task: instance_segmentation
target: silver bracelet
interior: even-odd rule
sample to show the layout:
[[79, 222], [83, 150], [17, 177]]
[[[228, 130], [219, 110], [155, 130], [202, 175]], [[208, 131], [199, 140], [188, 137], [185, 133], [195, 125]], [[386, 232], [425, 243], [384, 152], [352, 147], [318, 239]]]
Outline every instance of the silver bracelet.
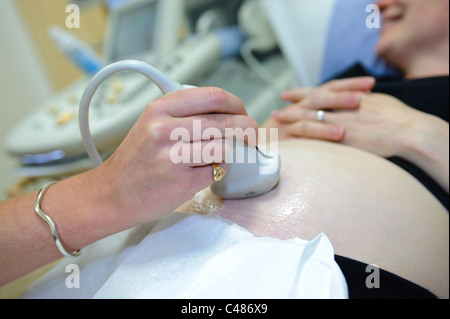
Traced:
[[55, 225], [53, 221], [49, 216], [44, 213], [40, 207], [43, 197], [48, 188], [57, 182], [51, 182], [44, 185], [40, 190], [36, 198], [35, 205], [35, 211], [48, 225], [52, 233], [53, 238], [57, 247], [62, 254], [67, 257], [77, 257], [81, 255], [81, 249], [71, 253], [67, 251], [62, 244], [59, 238], [57, 230]]

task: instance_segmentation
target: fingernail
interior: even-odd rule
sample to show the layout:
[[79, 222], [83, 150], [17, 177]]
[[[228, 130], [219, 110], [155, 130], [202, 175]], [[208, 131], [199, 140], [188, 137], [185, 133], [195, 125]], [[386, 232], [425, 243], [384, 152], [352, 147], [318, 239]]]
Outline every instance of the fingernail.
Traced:
[[280, 116], [281, 112], [280, 110], [274, 110], [272, 113], [272, 117], [277, 118]]
[[352, 94], [349, 98], [349, 100], [348, 101], [350, 106], [354, 106], [359, 105], [360, 101], [361, 103], [361, 98], [362, 98], [360, 94]]
[[292, 102], [296, 99], [293, 96], [292, 92], [290, 91], [283, 91], [281, 94], [281, 100], [285, 101], [289, 101]]
[[345, 129], [343, 127], [337, 126], [333, 126], [331, 130], [331, 135], [333, 139], [337, 140], [341, 140], [343, 137]]
[[374, 84], [375, 80], [376, 81], [374, 77], [368, 77], [364, 79], [364, 84], [369, 86], [370, 85]]

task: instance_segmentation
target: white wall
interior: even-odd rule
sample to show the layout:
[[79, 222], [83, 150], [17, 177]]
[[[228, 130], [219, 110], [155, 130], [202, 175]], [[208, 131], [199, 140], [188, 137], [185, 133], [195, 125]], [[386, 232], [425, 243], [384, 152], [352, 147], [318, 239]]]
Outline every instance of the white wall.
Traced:
[[40, 62], [39, 58], [30, 38], [25, 25], [15, 4], [14, 0], [0, 0], [0, 108], [1, 112], [0, 119], [0, 200], [4, 199], [4, 190], [16, 180], [14, 173], [15, 160], [3, 151], [3, 142], [7, 133], [24, 115], [35, 107], [52, 93], [52, 88], [49, 80]]

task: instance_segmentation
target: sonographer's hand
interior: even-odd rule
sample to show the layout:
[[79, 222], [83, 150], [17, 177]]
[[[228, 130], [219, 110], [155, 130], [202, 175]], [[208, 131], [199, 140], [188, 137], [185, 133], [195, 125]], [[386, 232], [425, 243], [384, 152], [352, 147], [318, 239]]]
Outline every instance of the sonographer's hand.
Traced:
[[[221, 89], [215, 88], [194, 88], [173, 92], [151, 103], [145, 110], [116, 152], [97, 169], [111, 193], [111, 209], [119, 214], [118, 218], [122, 223], [126, 220], [134, 224], [156, 220], [172, 212], [186, 201], [192, 198], [195, 194], [213, 183], [213, 168], [208, 164], [224, 162], [226, 145], [225, 138], [226, 129], [242, 128], [244, 130], [251, 128], [257, 132], [258, 126], [256, 121], [249, 117], [241, 100], [235, 96]], [[220, 132], [220, 136], [211, 137], [205, 130]], [[221, 151], [210, 157], [212, 149]]]
[[[218, 88], [193, 88], [170, 93], [148, 105], [115, 153], [101, 165], [96, 168], [60, 181], [47, 189], [39, 206], [57, 226], [59, 241], [66, 251], [73, 252], [101, 239], [144, 223], [158, 220], [174, 211], [198, 192], [213, 183], [213, 169], [209, 164], [223, 161], [225, 153], [206, 156], [212, 150], [222, 149], [226, 129], [249, 128], [258, 129], [256, 121], [248, 117], [243, 104], [239, 98]], [[0, 275], [0, 286], [31, 271], [62, 257], [47, 224], [32, 211], [39, 193], [35, 191], [24, 196], [11, 199], [0, 203], [1, 220], [0, 225], [0, 264], [2, 268]], [[194, 157], [205, 150], [199, 161], [173, 162], [174, 146], [179, 142], [179, 132]], [[199, 120], [202, 129], [194, 128], [194, 120]], [[219, 133], [211, 139], [212, 132]]]

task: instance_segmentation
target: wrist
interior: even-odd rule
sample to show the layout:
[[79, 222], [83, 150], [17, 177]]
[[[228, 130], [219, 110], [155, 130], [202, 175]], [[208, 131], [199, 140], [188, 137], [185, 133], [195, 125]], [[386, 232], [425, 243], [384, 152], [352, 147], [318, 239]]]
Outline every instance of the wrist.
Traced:
[[57, 183], [51, 186], [46, 193], [43, 199], [41, 207], [44, 212], [52, 218], [56, 225], [60, 236], [61, 241], [65, 248], [70, 251], [76, 251], [96, 241], [113, 234], [119, 231], [118, 226], [114, 221], [114, 212], [110, 209], [109, 190], [106, 183], [98, 183], [100, 182], [96, 175], [96, 171], [94, 170], [80, 174]]
[[436, 154], [442, 152], [443, 141], [446, 135], [448, 141], [448, 124], [442, 120], [434, 116], [423, 113], [420, 117], [410, 121], [402, 132], [397, 139], [399, 147], [399, 156], [412, 159], [421, 158], [428, 158], [428, 160], [434, 160]]
[[405, 130], [399, 148], [398, 156], [408, 160], [426, 172], [445, 189], [448, 191], [449, 157], [449, 124], [445, 121], [435, 116], [423, 113], [419, 120], [413, 122], [408, 130]]

